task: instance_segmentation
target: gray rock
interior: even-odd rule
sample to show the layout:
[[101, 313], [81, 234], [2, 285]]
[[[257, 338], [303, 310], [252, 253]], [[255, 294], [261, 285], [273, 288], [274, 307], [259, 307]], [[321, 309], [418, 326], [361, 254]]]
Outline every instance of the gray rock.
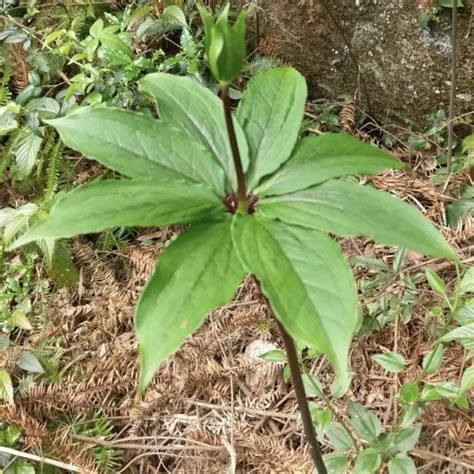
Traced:
[[[451, 9], [443, 8], [429, 29], [422, 29], [419, 23], [420, 5], [427, 0], [325, 0], [332, 12], [330, 16], [320, 0], [260, 0], [259, 37], [270, 43], [277, 55], [300, 70], [307, 77], [313, 98], [327, 96], [328, 88], [335, 96], [343, 94], [355, 95], [366, 109], [379, 120], [385, 122], [389, 119], [399, 122], [408, 118], [423, 123], [428, 115], [439, 109], [448, 110], [452, 45], [451, 40]], [[460, 114], [474, 110], [474, 23], [473, 0], [464, 0], [465, 8], [460, 9], [458, 24], [459, 34], [458, 84], [456, 113]], [[255, 36], [255, 17], [249, 25]]]

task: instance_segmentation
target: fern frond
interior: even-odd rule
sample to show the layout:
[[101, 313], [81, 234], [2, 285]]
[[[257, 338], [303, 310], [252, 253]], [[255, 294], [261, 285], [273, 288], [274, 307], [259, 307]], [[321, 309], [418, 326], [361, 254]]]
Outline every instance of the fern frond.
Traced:
[[18, 141], [20, 137], [20, 130], [18, 129], [11, 132], [8, 140], [0, 156], [0, 182], [4, 181], [3, 180], [3, 176], [6, 171], [10, 166], [13, 161], [15, 155], [15, 151]]
[[27, 61], [26, 53], [22, 45], [18, 43], [12, 45], [10, 53], [12, 62], [13, 62], [15, 68], [13, 72], [12, 81], [13, 86], [17, 93], [21, 92], [22, 90], [26, 88], [29, 82], [28, 77], [29, 72], [30, 68]]
[[[65, 421], [60, 422], [60, 426], [65, 426], [67, 430], [86, 437], [103, 439], [111, 442], [116, 436], [116, 431], [115, 427], [109, 419], [100, 411], [95, 413], [92, 419], [88, 419], [85, 415], [66, 415]], [[103, 446], [95, 446], [92, 450], [93, 458], [98, 471], [105, 474], [117, 472], [117, 468], [123, 460], [123, 451], [119, 449]]]
[[344, 102], [339, 117], [341, 125], [342, 130], [346, 133], [350, 134], [354, 127], [357, 110], [355, 100], [349, 99]]
[[102, 251], [110, 252], [114, 250], [115, 244], [115, 240], [113, 235], [113, 231], [111, 229], [107, 229], [101, 233], [100, 234], [97, 240], [96, 245], [97, 243], [97, 248]]
[[282, 65], [282, 61], [277, 58], [273, 57], [257, 57], [249, 63], [246, 69], [246, 73], [251, 77], [260, 72], [270, 69], [278, 67]]
[[5, 104], [11, 100], [11, 92], [9, 88], [9, 83], [12, 73], [12, 68], [10, 62], [5, 62], [2, 67], [2, 76], [0, 80], [0, 106], [7, 105]]
[[59, 159], [61, 158], [64, 146], [60, 139], [53, 133], [53, 144], [55, 140], [56, 142], [53, 148], [49, 151], [46, 187], [44, 195], [44, 201], [47, 202], [52, 198], [57, 189], [59, 177], [58, 166]]
[[56, 142], [55, 139], [55, 132], [48, 129], [45, 130], [43, 144], [39, 152], [37, 160], [36, 169], [36, 178], [39, 179], [42, 175], [44, 163], [48, 160], [50, 154]]
[[97, 240], [97, 246], [100, 250], [108, 252], [117, 251], [123, 251], [127, 246], [129, 242], [129, 235], [128, 230], [121, 228], [115, 229], [108, 229], [100, 234]]
[[70, 30], [74, 32], [79, 37], [83, 30], [86, 25], [87, 15], [82, 9], [81, 11], [78, 15], [76, 12], [76, 15], [70, 25]]

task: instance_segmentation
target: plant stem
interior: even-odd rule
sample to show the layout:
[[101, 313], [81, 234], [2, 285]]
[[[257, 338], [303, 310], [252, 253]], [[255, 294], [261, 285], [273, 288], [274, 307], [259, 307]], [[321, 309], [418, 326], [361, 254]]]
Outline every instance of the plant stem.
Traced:
[[310, 447], [310, 451], [312, 459], [319, 474], [328, 474], [323, 461], [319, 443], [318, 443], [306, 396], [298, 357], [294, 341], [277, 319], [275, 318], [285, 346], [295, 392], [300, 413], [302, 418], [306, 439]]
[[229, 94], [229, 86], [227, 85], [221, 87], [221, 97], [224, 104], [224, 108], [226, 124], [236, 172], [238, 188], [237, 191], [237, 195], [239, 203], [239, 207], [243, 208], [247, 211], [247, 194], [245, 181], [245, 177], [242, 164], [232, 117], [231, 106]]
[[418, 383], [427, 375], [426, 369], [430, 366], [434, 358], [437, 349], [439, 345], [442, 345], [441, 339], [449, 332], [449, 329], [456, 315], [456, 313], [459, 308], [460, 295], [461, 277], [461, 272], [459, 264], [455, 263], [456, 273], [456, 286], [454, 294], [454, 300], [452, 304], [449, 298], [446, 294], [444, 295], [450, 312], [448, 319], [445, 324], [432, 349], [431, 354], [425, 366], [415, 382]]
[[458, 0], [454, 0], [452, 8], [452, 44], [451, 77], [450, 99], [449, 110], [448, 144], [447, 168], [448, 180], [452, 170], [452, 158], [453, 152], [452, 148], [453, 144], [453, 122], [455, 110], [457, 83], [457, 22]]
[[357, 454], [359, 454], [359, 449], [357, 441], [348, 426], [344, 419], [336, 410], [332, 405], [330, 400], [322, 390], [318, 386], [314, 381], [309, 371], [306, 367], [303, 368], [304, 373], [308, 375], [308, 379], [311, 384], [313, 389], [324, 402], [334, 417], [341, 425], [353, 442], [353, 446]]

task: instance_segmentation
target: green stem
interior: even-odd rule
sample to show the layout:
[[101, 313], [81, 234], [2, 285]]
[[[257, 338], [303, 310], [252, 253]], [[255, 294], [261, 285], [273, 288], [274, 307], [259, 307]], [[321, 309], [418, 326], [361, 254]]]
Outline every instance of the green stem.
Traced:
[[308, 379], [310, 382], [313, 388], [318, 395], [325, 403], [328, 408], [334, 417], [341, 425], [353, 442], [354, 448], [357, 454], [359, 453], [359, 448], [356, 440], [348, 426], [345, 421], [342, 417], [334, 408], [331, 403], [329, 399], [313, 380], [309, 371], [304, 365], [303, 367], [304, 373], [308, 375]]
[[323, 461], [320, 446], [317, 439], [308, 403], [305, 392], [300, 365], [294, 341], [277, 319], [275, 318], [285, 346], [292, 379], [299, 410], [301, 415], [306, 438], [310, 448], [310, 454], [317, 470], [318, 474], [327, 474], [327, 470]]
[[457, 263], [455, 264], [456, 272], [456, 286], [454, 296], [454, 300], [452, 304], [447, 295], [444, 295], [448, 306], [450, 311], [450, 315], [443, 328], [440, 335], [434, 345], [431, 355], [417, 380], [419, 382], [427, 375], [426, 370], [431, 364], [434, 357], [437, 349], [443, 343], [439, 340], [448, 333], [452, 322], [453, 322], [456, 312], [458, 309], [460, 298], [461, 274], [459, 264]]
[[224, 104], [225, 119], [232, 153], [236, 172], [238, 189], [237, 190], [238, 205], [239, 209], [246, 212], [247, 210], [247, 193], [244, 173], [237, 140], [233, 122], [229, 92], [229, 86], [227, 85], [221, 87], [221, 97]]

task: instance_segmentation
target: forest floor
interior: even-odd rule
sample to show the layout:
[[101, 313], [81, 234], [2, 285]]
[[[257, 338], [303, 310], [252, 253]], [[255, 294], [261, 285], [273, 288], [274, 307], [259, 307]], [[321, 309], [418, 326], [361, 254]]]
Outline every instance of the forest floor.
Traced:
[[[133, 323], [134, 307], [162, 252], [183, 227], [133, 229], [122, 236], [116, 229], [59, 243], [71, 254], [78, 281], [71, 287], [59, 288], [38, 251], [6, 253], [0, 244], [0, 270], [10, 269], [9, 281], [0, 274], [0, 291], [8, 285], [31, 303], [29, 322], [8, 327], [11, 315], [20, 304], [19, 297], [0, 305], [0, 371], [11, 375], [10, 389], [14, 405], [0, 401], [0, 443], [16, 449], [11, 466], [24, 454], [44, 458], [38, 472], [50, 473], [51, 460], [60, 461], [62, 472], [101, 473], [312, 473], [313, 469], [302, 433], [295, 396], [291, 383], [285, 380], [286, 363], [265, 361], [258, 356], [283, 346], [277, 330], [252, 277], [243, 282], [232, 302], [212, 313], [198, 332], [162, 367], [142, 399], [136, 398], [139, 362]], [[0, 101], [16, 109], [18, 98], [28, 89], [57, 99], [58, 110], [65, 105], [64, 93], [71, 93], [73, 103], [109, 105], [137, 110], [151, 106], [137, 92], [136, 80], [154, 70], [207, 76], [200, 28], [196, 28], [195, 2], [183, 2], [191, 29], [184, 28], [181, 16], [165, 19], [163, 2], [157, 0], [144, 7], [144, 2], [37, 2], [40, 15], [26, 7], [2, 18]], [[443, 298], [428, 284], [424, 270], [431, 267], [444, 281], [450, 296], [459, 283], [454, 266], [449, 262], [378, 245], [363, 237], [339, 240], [351, 262], [359, 290], [361, 326], [349, 353], [353, 377], [349, 392], [340, 400], [329, 395], [334, 371], [325, 357], [306, 356], [305, 363], [312, 376], [321, 382], [327, 401], [309, 392], [312, 410], [326, 410], [328, 400], [336, 415], [349, 424], [348, 403], [355, 400], [375, 413], [387, 433], [399, 428], [403, 410], [398, 396], [401, 386], [424, 379], [424, 383], [458, 385], [469, 363], [463, 346], [447, 342], [439, 370], [425, 376], [422, 360], [433, 348], [443, 322]], [[389, 192], [418, 208], [441, 230], [467, 269], [474, 265], [474, 216], [464, 216], [455, 227], [447, 222], [447, 207], [460, 200], [466, 187], [472, 190], [473, 171], [460, 165], [446, 182], [445, 156], [447, 117], [443, 116], [427, 131], [377, 125], [350, 100], [308, 103], [304, 133], [345, 132], [386, 148], [409, 166], [409, 171], [390, 172], [365, 179], [367, 184]], [[63, 147], [58, 137], [48, 131], [40, 151], [35, 152], [25, 180], [14, 180], [16, 138], [26, 131], [37, 142], [37, 123], [29, 118], [26, 100], [16, 118], [19, 130], [0, 136], [0, 211], [34, 202], [47, 207], [57, 191], [64, 191], [105, 175], [104, 168]], [[416, 423], [423, 427], [416, 447], [409, 450], [419, 473], [474, 473], [474, 428], [471, 411], [442, 400], [431, 402]], [[129, 59], [107, 54], [106, 45], [91, 53], [90, 34], [98, 28], [98, 18], [115, 31], [113, 43], [129, 36]], [[250, 57], [247, 75], [281, 63], [272, 56], [272, 45], [262, 41]], [[383, 369], [371, 356], [389, 351], [397, 352], [406, 360], [403, 370], [395, 374]], [[456, 120], [457, 162], [468, 162], [460, 141], [472, 132], [472, 113]], [[38, 357], [28, 364], [32, 374], [17, 364], [24, 351]], [[12, 425], [21, 430], [11, 443], [4, 442]], [[333, 451], [328, 439], [320, 436], [324, 453]], [[4, 40], [10, 30], [12, 46]], [[170, 33], [160, 31], [163, 21]], [[386, 462], [379, 472], [388, 473]], [[359, 439], [358, 449], [367, 447]]]
[[[268, 311], [251, 277], [243, 283], [233, 301], [212, 314], [204, 325], [161, 370], [141, 401], [136, 398], [138, 359], [132, 321], [134, 305], [162, 250], [179, 232], [180, 228], [142, 229], [125, 251], [108, 252], [100, 250], [87, 238], [75, 239], [71, 246], [74, 261], [80, 272], [80, 286], [74, 290], [50, 290], [37, 293], [46, 317], [35, 324], [39, 329], [23, 342], [23, 348], [47, 343], [63, 369], [57, 382], [36, 382], [18, 398], [14, 407], [0, 406], [1, 418], [22, 428], [25, 448], [45, 448], [53, 456], [78, 467], [81, 472], [181, 472], [185, 473], [238, 472], [311, 472], [311, 463], [303, 442], [294, 393], [290, 385], [283, 380], [283, 363], [264, 362], [258, 355], [283, 346]], [[387, 430], [396, 424], [400, 409], [395, 395], [403, 383], [414, 381], [420, 373], [423, 356], [431, 349], [434, 339], [429, 311], [439, 303], [440, 298], [424, 283], [417, 286], [416, 299], [406, 303], [405, 316], [397, 316], [391, 324], [373, 326], [355, 339], [350, 356], [354, 377], [350, 390], [343, 399], [330, 399], [340, 416], [345, 419], [348, 400], [357, 401], [376, 413]], [[414, 169], [409, 172], [391, 172], [369, 179], [375, 187], [389, 191], [422, 209], [443, 231], [446, 238], [454, 246], [465, 263], [473, 263], [473, 219], [469, 218], [456, 230], [446, 227], [445, 212], [451, 195], [470, 180], [469, 174], [457, 174], [446, 190], [434, 185], [430, 175], [432, 156], [426, 153], [415, 153], [401, 147], [395, 152]], [[468, 412], [435, 401], [422, 416], [423, 432], [413, 455], [420, 473], [465, 473], [474, 471], [474, 428]], [[363, 310], [386, 299], [405, 295], [404, 278], [408, 275], [416, 276], [427, 266], [437, 271], [451, 287], [455, 284], [455, 271], [448, 261], [423, 259], [419, 254], [407, 253], [401, 272], [387, 278], [371, 292], [359, 290]], [[358, 261], [379, 262], [378, 268], [355, 264], [354, 270], [360, 288], [384, 273], [383, 267], [392, 268], [395, 250], [375, 245], [367, 239], [348, 239], [342, 242], [347, 253]], [[464, 369], [463, 349], [456, 344], [446, 348], [441, 369], [429, 377], [429, 381], [458, 381]], [[405, 370], [399, 374], [389, 374], [370, 358], [386, 349], [400, 353], [406, 360]], [[327, 359], [318, 357], [308, 367], [327, 389], [333, 379], [332, 370]], [[80, 183], [101, 171], [86, 163], [76, 178]], [[115, 434], [101, 433], [99, 420], [106, 420]], [[17, 199], [4, 190], [2, 205]], [[312, 405], [325, 408], [325, 403], [313, 396]], [[107, 468], [97, 470], [98, 456]]]

